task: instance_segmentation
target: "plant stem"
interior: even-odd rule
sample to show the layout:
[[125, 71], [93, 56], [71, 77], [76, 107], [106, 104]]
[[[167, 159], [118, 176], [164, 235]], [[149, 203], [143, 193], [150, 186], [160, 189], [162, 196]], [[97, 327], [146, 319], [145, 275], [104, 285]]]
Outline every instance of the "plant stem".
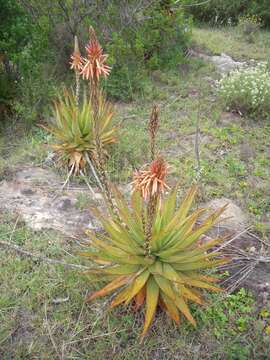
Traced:
[[75, 71], [76, 87], [75, 93], [76, 99], [76, 105], [79, 106], [80, 90], [80, 75], [78, 71]]
[[151, 242], [153, 224], [157, 205], [158, 197], [156, 194], [150, 196], [149, 201], [147, 205], [147, 214], [146, 233], [146, 237], [145, 248], [147, 255], [151, 256], [150, 255], [151, 253], [150, 240]]
[[90, 88], [90, 98], [93, 108], [93, 130], [95, 138], [96, 156], [96, 161], [95, 161], [102, 186], [103, 191], [107, 201], [113, 213], [116, 217], [118, 221], [121, 221], [119, 216], [118, 211], [113, 201], [113, 196], [111, 191], [109, 179], [106, 171], [105, 166], [104, 156], [102, 144], [100, 140], [99, 127], [99, 112], [101, 96], [101, 92], [100, 94], [98, 79], [95, 77], [89, 82]]

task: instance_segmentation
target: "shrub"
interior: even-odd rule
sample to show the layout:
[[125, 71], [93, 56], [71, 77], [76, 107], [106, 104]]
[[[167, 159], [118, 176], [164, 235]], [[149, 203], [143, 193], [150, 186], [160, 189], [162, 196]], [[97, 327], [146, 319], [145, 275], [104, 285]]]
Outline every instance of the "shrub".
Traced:
[[248, 7], [250, 0], [233, 0], [235, 1], [227, 0], [211, 0], [204, 3], [200, 0], [186, 0], [185, 3], [188, 7], [187, 8], [197, 21], [206, 22], [213, 24], [225, 25], [229, 24], [233, 24], [237, 23], [239, 15], [244, 13]]
[[[112, 72], [110, 82], [105, 84], [107, 93], [114, 97], [127, 100], [133, 97], [136, 92], [143, 90], [148, 70], [158, 69], [166, 67], [175, 67], [176, 64], [183, 61], [184, 51], [188, 43], [189, 37], [191, 30], [191, 21], [185, 16], [184, 11], [180, 7], [170, 10], [173, 2], [169, 1], [168, 8], [156, 3], [143, 7], [140, 12], [129, 19], [130, 23], [125, 25], [119, 21], [119, 15], [120, 9], [116, 13], [116, 9], [120, 6], [115, 1], [110, 5], [107, 14], [102, 23], [96, 23], [96, 27], [106, 27], [105, 23], [109, 21], [114, 30], [106, 46], [108, 51], [111, 55]], [[136, 3], [130, 2], [130, 13]]]
[[[1, 13], [0, 18], [0, 27], [1, 37], [0, 42], [1, 72], [0, 83], [2, 101], [8, 102], [8, 106], [14, 111], [17, 118], [21, 118], [29, 125], [33, 123], [37, 118], [41, 118], [43, 113], [55, 91], [55, 80], [52, 80], [52, 68], [50, 68], [50, 64], [52, 57], [52, 52], [48, 45], [48, 22], [44, 17], [42, 23], [37, 24], [24, 10], [16, 0], [0, 0]], [[5, 88], [5, 94], [1, 89]], [[4, 86], [6, 82], [9, 86]]]
[[268, 26], [270, 25], [270, 4], [268, 0], [211, 0], [205, 3], [200, 0], [185, 0], [185, 5], [187, 5], [187, 9], [193, 16], [197, 20], [203, 22], [207, 22], [213, 24], [223, 25], [230, 24], [238, 24], [238, 18], [244, 16], [256, 16], [261, 18], [263, 25]]
[[270, 72], [268, 63], [261, 63], [256, 66], [241, 69], [233, 72], [229, 75], [224, 76], [219, 82], [219, 94], [226, 107], [232, 110], [236, 110], [241, 112], [259, 117], [259, 116], [264, 117], [269, 116], [270, 106], [269, 100], [270, 88]]
[[45, 35], [48, 43], [44, 50], [51, 50], [54, 56], [52, 63], [53, 67], [61, 60], [61, 68], [57, 67], [60, 76], [63, 77], [67, 68], [68, 58], [72, 39], [76, 34], [85, 42], [84, 33], [86, 28], [92, 24], [100, 35], [100, 39], [110, 56], [110, 65], [113, 67], [110, 82], [104, 84], [106, 91], [110, 96], [124, 100], [130, 100], [136, 92], [142, 91], [147, 80], [146, 74], [149, 69], [175, 65], [183, 59], [183, 50], [187, 45], [190, 33], [191, 21], [185, 15], [180, 5], [175, 5], [173, 0], [161, 1], [143, 0], [139, 2], [135, 0], [123, 1], [114, 0], [110, 1], [88, 2], [81, 0], [76, 1], [76, 8], [70, 1], [63, 4], [59, 2], [45, 2], [41, 0], [28, 2], [23, 2], [23, 7], [39, 28], [40, 36]]
[[238, 30], [239, 28], [241, 34], [250, 42], [255, 42], [255, 37], [254, 37], [262, 25], [261, 19], [257, 16], [253, 15], [254, 16], [245, 16], [239, 17], [238, 24]]

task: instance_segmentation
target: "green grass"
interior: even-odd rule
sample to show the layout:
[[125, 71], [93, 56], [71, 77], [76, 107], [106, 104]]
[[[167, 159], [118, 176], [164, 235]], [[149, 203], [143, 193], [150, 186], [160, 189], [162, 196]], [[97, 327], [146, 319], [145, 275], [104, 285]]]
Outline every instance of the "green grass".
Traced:
[[[264, 331], [269, 322], [269, 308], [257, 309], [252, 295], [242, 290], [221, 300], [220, 295], [212, 295], [208, 297], [209, 305], [204, 309], [194, 306], [192, 310], [199, 326], [195, 330], [183, 320], [179, 327], [173, 325], [164, 313], [159, 313], [143, 346], [139, 342], [138, 336], [142, 328], [143, 317], [141, 313], [134, 314], [131, 308], [119, 308], [110, 313], [105, 311], [105, 303], [101, 301], [85, 305], [84, 300], [87, 292], [93, 290], [86, 277], [80, 274], [78, 270], [67, 269], [60, 265], [50, 264], [20, 255], [7, 248], [2, 248], [0, 255], [1, 270], [0, 275], [0, 359], [7, 359], [101, 359], [170, 359], [174, 358], [201, 359], [250, 359], [257, 355], [256, 359], [266, 359], [269, 354], [270, 337]], [[31, 231], [19, 222], [14, 230], [15, 219], [3, 213], [0, 228], [1, 240], [16, 244], [33, 253], [40, 253], [44, 256], [72, 264], [83, 264], [83, 260], [76, 254], [78, 247], [72, 241], [56, 233], [47, 231], [38, 233]]]
[[270, 33], [266, 30], [262, 30], [255, 34], [255, 41], [251, 43], [249, 42], [240, 34], [238, 29], [234, 27], [219, 28], [202, 27], [198, 28], [194, 28], [192, 37], [194, 42], [202, 48], [207, 50], [214, 55], [218, 55], [222, 53], [225, 53], [237, 60], [248, 60], [252, 59], [257, 60], [266, 60], [269, 56], [269, 51]]

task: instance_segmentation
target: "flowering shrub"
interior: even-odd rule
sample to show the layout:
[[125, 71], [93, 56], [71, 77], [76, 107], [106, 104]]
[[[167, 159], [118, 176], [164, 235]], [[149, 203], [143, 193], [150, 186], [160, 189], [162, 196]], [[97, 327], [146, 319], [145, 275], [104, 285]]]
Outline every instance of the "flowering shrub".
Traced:
[[243, 33], [248, 35], [252, 33], [257, 32], [262, 25], [262, 21], [258, 16], [254, 15], [252, 16], [243, 16], [239, 17], [238, 24], [238, 25], [241, 29], [243, 32]]
[[240, 31], [241, 34], [245, 37], [248, 42], [255, 42], [255, 34], [258, 32], [262, 25], [262, 20], [257, 16], [255, 15], [251, 15], [253, 16], [243, 16], [239, 17], [238, 23], [238, 27]]
[[270, 110], [270, 104], [269, 100], [270, 90], [270, 78], [269, 63], [264, 62], [249, 68], [243, 68], [239, 70], [236, 70], [229, 75], [223, 77], [219, 82], [219, 95], [224, 102], [226, 107], [231, 110], [235, 110], [251, 115], [264, 117], [268, 115]]

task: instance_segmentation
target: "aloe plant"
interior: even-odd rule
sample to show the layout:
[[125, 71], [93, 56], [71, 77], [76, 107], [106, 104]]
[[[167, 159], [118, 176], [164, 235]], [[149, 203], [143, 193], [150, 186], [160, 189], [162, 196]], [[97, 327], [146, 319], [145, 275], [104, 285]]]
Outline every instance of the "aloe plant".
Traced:
[[97, 266], [86, 272], [91, 275], [94, 281], [100, 279], [109, 281], [105, 287], [89, 295], [87, 300], [91, 301], [111, 293], [116, 293], [110, 305], [111, 308], [123, 303], [126, 305], [133, 301], [136, 311], [145, 303], [145, 321], [142, 336], [145, 335], [154, 317], [158, 306], [164, 309], [175, 322], [179, 323], [181, 313], [185, 316], [190, 323], [196, 324], [188, 306], [190, 302], [203, 304], [203, 298], [197, 289], [205, 289], [215, 291], [222, 291], [219, 287], [213, 284], [217, 282], [217, 278], [203, 274], [204, 269], [212, 269], [228, 261], [218, 252], [214, 250], [207, 252], [222, 241], [222, 239], [214, 239], [202, 245], [199, 241], [201, 236], [217, 223], [225, 207], [221, 208], [205, 218], [199, 226], [196, 223], [205, 210], [200, 208], [190, 213], [190, 211], [197, 189], [194, 185], [188, 192], [178, 209], [176, 207], [177, 188], [173, 189], [164, 202], [159, 198], [156, 208], [149, 244], [145, 232], [145, 224], [148, 220], [148, 212], [145, 208], [145, 202], [139, 191], [135, 191], [132, 196], [130, 208], [119, 191], [114, 190], [114, 194], [121, 219], [120, 221], [112, 215], [111, 220], [95, 209], [95, 213], [107, 234], [96, 234], [90, 231], [88, 232], [93, 248], [82, 254], [96, 262]]
[[[76, 97], [73, 93], [66, 90], [63, 96], [59, 96], [58, 100], [55, 101], [53, 107], [53, 123], [48, 126], [42, 126], [48, 131], [53, 134], [58, 141], [58, 143], [51, 146], [60, 154], [60, 158], [65, 161], [74, 173], [78, 173], [85, 168], [87, 161], [87, 157], [91, 158], [96, 156], [95, 151], [95, 134], [93, 121], [93, 108], [92, 104], [85, 95], [81, 104], [77, 105]], [[104, 150], [109, 144], [116, 142], [116, 127], [112, 126], [112, 120], [113, 112], [111, 104], [104, 100], [101, 94], [99, 97], [99, 106], [98, 113], [96, 117], [97, 127], [101, 144]]]

